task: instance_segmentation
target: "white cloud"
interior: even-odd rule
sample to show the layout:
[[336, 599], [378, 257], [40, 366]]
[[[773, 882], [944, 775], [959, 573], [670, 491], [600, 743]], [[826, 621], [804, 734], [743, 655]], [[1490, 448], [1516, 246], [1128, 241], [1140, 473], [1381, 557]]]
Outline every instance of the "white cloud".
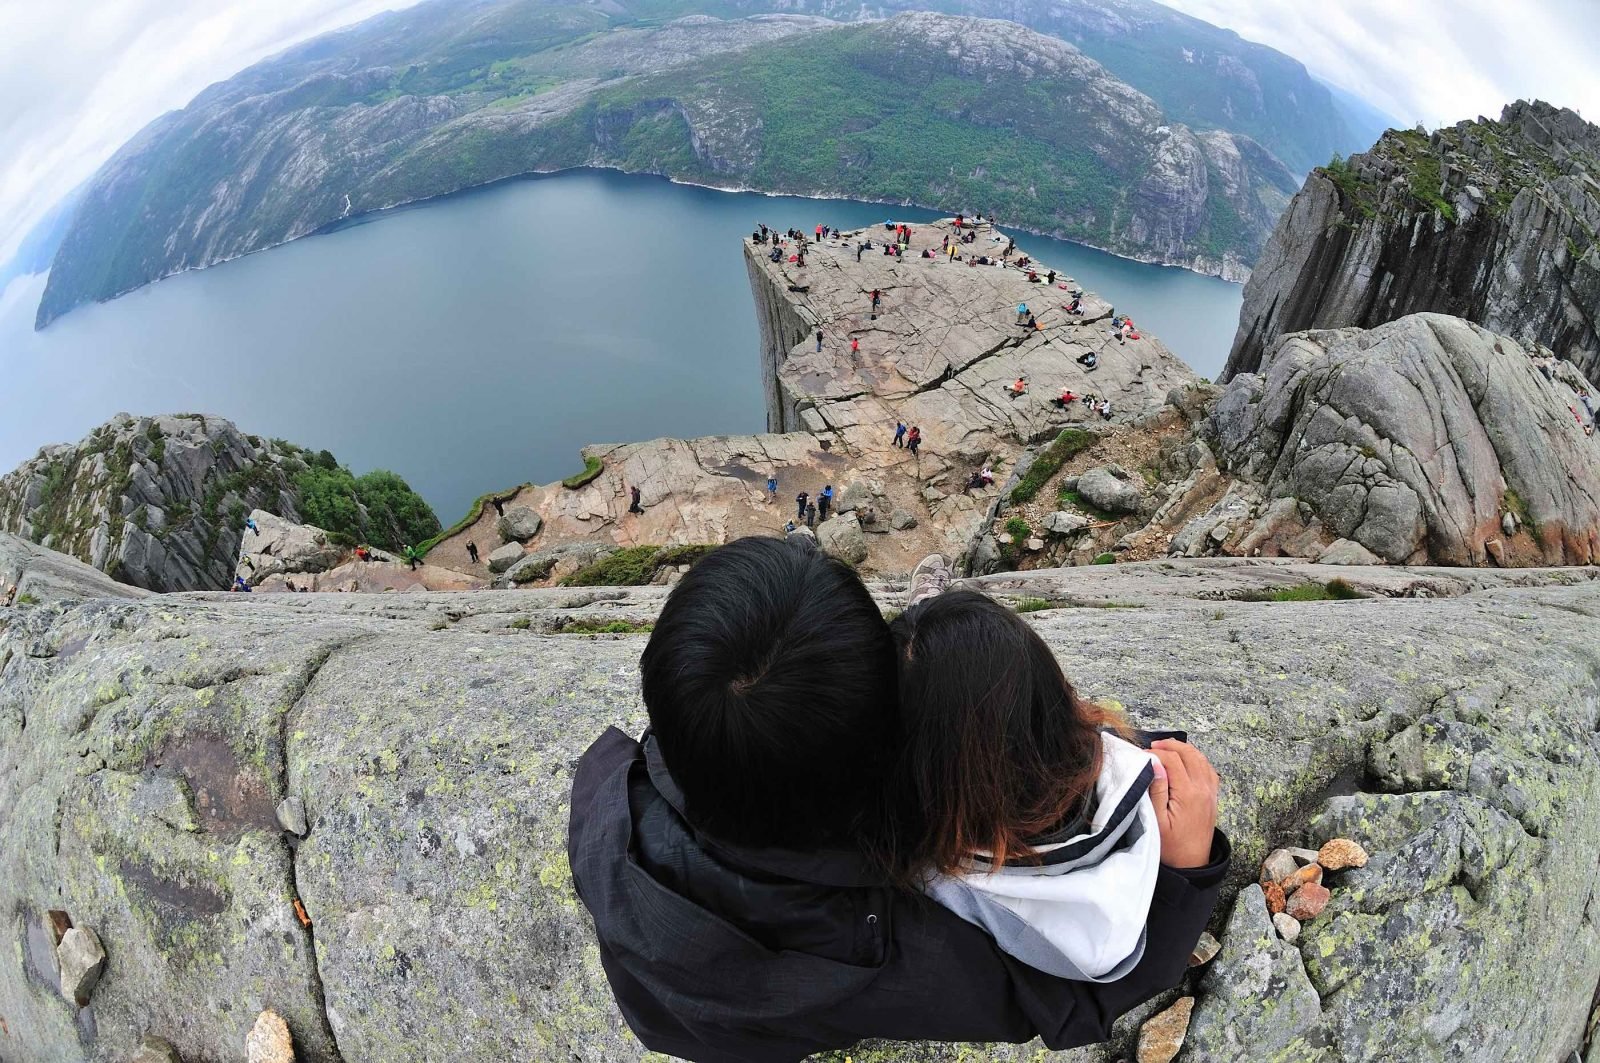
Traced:
[[1339, 0], [1335, 3], [1307, 0], [1164, 0], [1170, 6], [1296, 57], [1318, 76], [1346, 88], [1406, 122], [1421, 121], [1431, 128], [1483, 115], [1497, 118], [1503, 105], [1519, 98], [1539, 98], [1580, 111], [1592, 121], [1600, 120], [1600, 80], [1592, 72], [1594, 57], [1600, 50], [1600, 0]]
[[10, 259], [19, 241], [60, 197], [84, 181], [132, 135], [163, 112], [184, 106], [203, 88], [301, 40], [416, 0], [0, 0], [0, 98], [9, 102], [0, 111], [0, 264]]

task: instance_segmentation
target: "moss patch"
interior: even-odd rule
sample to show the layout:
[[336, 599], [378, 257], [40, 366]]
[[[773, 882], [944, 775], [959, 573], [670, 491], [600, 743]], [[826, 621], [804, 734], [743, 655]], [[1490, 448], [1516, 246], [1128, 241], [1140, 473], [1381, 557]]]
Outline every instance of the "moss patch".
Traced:
[[585, 455], [585, 466], [583, 471], [567, 478], [562, 481], [563, 487], [574, 490], [583, 487], [597, 478], [603, 469], [603, 463], [597, 458]]
[[1036, 456], [1008, 497], [1013, 504], [1021, 504], [1032, 500], [1042, 488], [1061, 468], [1071, 458], [1093, 446], [1099, 440], [1095, 434], [1081, 429], [1070, 428], [1065, 430]]

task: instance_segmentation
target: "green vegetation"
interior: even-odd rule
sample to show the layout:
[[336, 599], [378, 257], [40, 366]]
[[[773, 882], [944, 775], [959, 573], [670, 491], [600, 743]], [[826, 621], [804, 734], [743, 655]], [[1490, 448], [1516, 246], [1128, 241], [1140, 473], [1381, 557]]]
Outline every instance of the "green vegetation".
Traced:
[[1023, 614], [1056, 608], [1055, 604], [1043, 598], [1029, 597], [1018, 600], [1015, 604], [1015, 611]]
[[658, 572], [665, 568], [694, 563], [716, 546], [708, 544], [687, 544], [673, 547], [641, 546], [621, 549], [600, 559], [561, 580], [561, 586], [639, 586], [651, 583]]
[[398, 551], [437, 535], [440, 525], [431, 508], [398, 474], [378, 469], [357, 478], [337, 463], [332, 454], [325, 450], [313, 456], [307, 468], [296, 476], [295, 485], [300, 497], [301, 518], [346, 542], [365, 542], [385, 550]]
[[637, 623], [624, 620], [608, 620], [601, 618], [573, 618], [562, 621], [552, 629], [552, 633], [559, 634], [630, 634], [647, 633], [653, 630], [653, 622], [643, 622]]
[[1361, 178], [1343, 156], [1335, 154], [1328, 164], [1317, 170], [1336, 185], [1344, 197], [1364, 219], [1375, 217], [1375, 206], [1379, 192], [1377, 185]]
[[1047, 482], [1072, 458], [1095, 444], [1099, 440], [1095, 434], [1081, 429], [1070, 428], [1065, 430], [1036, 456], [1010, 494], [1010, 500], [1014, 505], [1031, 501]]
[[39, 604], [39, 599], [31, 593], [23, 592], [16, 600], [19, 605], [35, 605]]
[[1285, 588], [1251, 590], [1230, 596], [1232, 600], [1244, 602], [1307, 602], [1362, 599], [1368, 596], [1352, 587], [1346, 580], [1336, 579], [1325, 584], [1307, 583]]
[[1093, 565], [1115, 564], [1115, 555], [1110, 552], [1103, 552], [1095, 557], [1090, 563]]
[[583, 471], [567, 478], [562, 481], [564, 487], [570, 489], [578, 489], [588, 484], [598, 477], [603, 470], [603, 464], [599, 459], [592, 456], [586, 455], [584, 459], [585, 463]]
[[1537, 533], [1537, 523], [1531, 515], [1524, 499], [1514, 490], [1508, 488], [1502, 496], [1502, 511], [1512, 513], [1520, 527], [1526, 527], [1530, 532]]
[[1452, 223], [1456, 221], [1456, 212], [1454, 206], [1442, 196], [1443, 180], [1439, 158], [1430, 151], [1422, 154], [1413, 160], [1413, 166], [1408, 178], [1408, 188], [1413, 198], [1422, 205], [1431, 209]]
[[511, 621], [508, 625], [509, 628], [515, 630], [526, 630], [530, 628], [532, 622], [530, 617], [522, 616]]

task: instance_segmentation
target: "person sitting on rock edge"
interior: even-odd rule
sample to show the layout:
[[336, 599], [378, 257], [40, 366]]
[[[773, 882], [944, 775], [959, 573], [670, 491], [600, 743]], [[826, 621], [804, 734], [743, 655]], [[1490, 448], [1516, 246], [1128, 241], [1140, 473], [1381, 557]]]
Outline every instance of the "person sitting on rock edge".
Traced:
[[[1115, 1018], [1183, 977], [1187, 956], [1215, 905], [1218, 886], [1196, 872], [1162, 871], [1150, 910], [1145, 954], [1125, 978], [1096, 984], [1050, 976], [1006, 956], [983, 929], [892, 878], [902, 856], [884, 810], [884, 781], [912, 750], [902, 744], [894, 642], [877, 604], [851, 569], [798, 538], [739, 540], [702, 558], [670, 593], [641, 660], [642, 691], [651, 726], [638, 741], [610, 727], [584, 753], [573, 775], [567, 850], [575, 891], [593, 918], [599, 958], [625, 1020], [645, 1047], [698, 1063], [789, 1062], [868, 1038], [1021, 1043], [1039, 1036], [1050, 1049], [1104, 1041]], [[901, 826], [921, 836], [922, 815]]]
[[1180, 977], [1199, 933], [1165, 934], [1154, 928], [1156, 897], [1164, 876], [1171, 885], [1220, 884], [1230, 862], [1228, 843], [1216, 826], [1218, 778], [1202, 754], [1184, 741], [1136, 735], [1119, 717], [1078, 696], [1043, 639], [1017, 612], [979, 592], [921, 585], [913, 574], [912, 604], [890, 624], [897, 648], [902, 745], [899, 763], [890, 775], [889, 809], [898, 826], [895, 874], [966, 920], [991, 932], [1001, 950], [1040, 972], [1087, 983], [1116, 983], [1156, 954], [1168, 978]]

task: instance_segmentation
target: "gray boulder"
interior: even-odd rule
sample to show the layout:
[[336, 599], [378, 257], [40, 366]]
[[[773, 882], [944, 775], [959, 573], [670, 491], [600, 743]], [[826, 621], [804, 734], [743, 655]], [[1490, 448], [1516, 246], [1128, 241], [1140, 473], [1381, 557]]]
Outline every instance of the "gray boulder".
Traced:
[[1585, 435], [1573, 416], [1574, 390], [1597, 391], [1568, 363], [1553, 367], [1549, 378], [1533, 362], [1536, 352], [1456, 318], [1421, 313], [1372, 329], [1295, 334], [1282, 340], [1265, 355], [1261, 374], [1236, 377], [1207, 421], [1223, 466], [1275, 496], [1290, 496], [1308, 504], [1332, 535], [1355, 541], [1389, 563], [1487, 564], [1501, 532], [1503, 510], [1521, 507], [1529, 517], [1527, 533], [1501, 552], [1515, 563], [1589, 564], [1600, 558], [1600, 439]]
[[897, 509], [892, 510], [890, 518], [890, 526], [893, 530], [900, 531], [907, 530], [917, 527], [918, 523], [917, 518], [911, 513], [903, 509]]
[[523, 546], [515, 541], [503, 545], [491, 553], [487, 560], [488, 567], [491, 572], [497, 574], [505, 572], [524, 558], [525, 554]]
[[1079, 514], [1062, 511], [1057, 511], [1049, 514], [1045, 517], [1042, 523], [1044, 530], [1053, 535], [1060, 536], [1066, 536], [1074, 534], [1088, 527], [1092, 523], [1090, 519]]
[[1099, 509], [1115, 515], [1132, 513], [1138, 510], [1143, 500], [1143, 491], [1133, 476], [1119, 465], [1112, 464], [1091, 469], [1079, 476], [1075, 486], [1077, 493]]
[[822, 550], [830, 556], [854, 565], [864, 562], [868, 555], [868, 548], [860, 523], [853, 514], [829, 518], [816, 527], [817, 540]]
[[524, 505], [512, 508], [498, 518], [496, 525], [498, 533], [503, 541], [524, 543], [539, 534], [544, 522], [539, 514]]
[[272, 575], [324, 572], [339, 565], [349, 553], [347, 549], [331, 541], [323, 529], [286, 520], [263, 510], [254, 510], [249, 517], [256, 525], [257, 531], [245, 529], [241, 537], [240, 550], [236, 574], [252, 586], [257, 586]]
[[1331, 544], [1317, 558], [1318, 564], [1356, 566], [1383, 564], [1383, 560], [1359, 544], [1347, 539], [1340, 539]]

